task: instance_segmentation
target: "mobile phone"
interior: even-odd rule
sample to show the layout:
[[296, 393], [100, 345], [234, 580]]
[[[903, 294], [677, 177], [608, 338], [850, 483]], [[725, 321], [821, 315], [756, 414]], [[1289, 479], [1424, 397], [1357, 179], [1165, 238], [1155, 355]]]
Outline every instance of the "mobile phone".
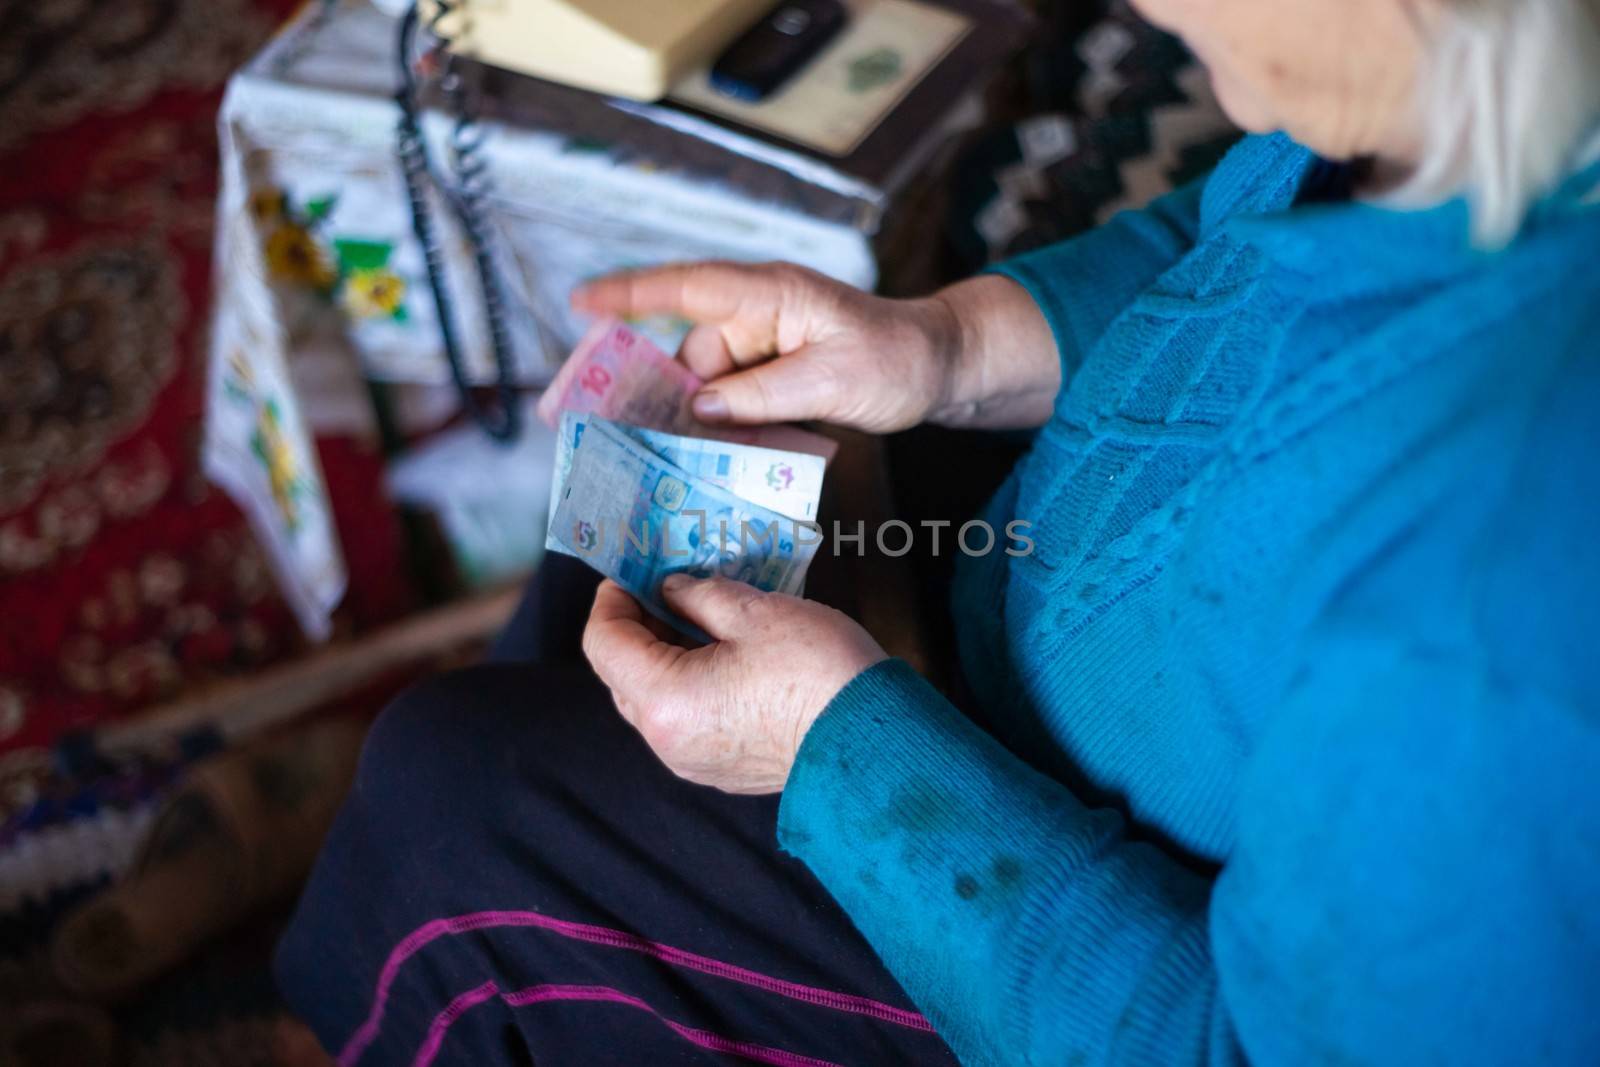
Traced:
[[711, 85], [718, 91], [741, 101], [758, 102], [773, 94], [803, 69], [847, 24], [849, 15], [841, 0], [783, 0], [777, 6], [731, 45], [713, 65], [710, 74]]

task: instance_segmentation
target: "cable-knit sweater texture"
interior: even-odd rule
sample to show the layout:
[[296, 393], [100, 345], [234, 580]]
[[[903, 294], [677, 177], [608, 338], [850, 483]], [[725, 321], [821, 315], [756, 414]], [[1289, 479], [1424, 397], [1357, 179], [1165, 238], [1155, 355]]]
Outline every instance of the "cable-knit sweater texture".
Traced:
[[1279, 135], [1246, 139], [1205, 182], [999, 269], [1030, 291], [1052, 325], [1066, 372], [1055, 414], [983, 516], [999, 531], [1014, 518], [1031, 522], [1032, 553], [964, 559], [952, 604], [981, 727], [898, 661], [867, 670], [835, 699], [807, 736], [781, 805], [779, 841], [819, 876], [965, 1063], [1523, 1064], [1600, 1063], [1600, 475], [1600, 209], [1593, 204], [1594, 167], [1542, 202], [1517, 242], [1493, 254], [1470, 249], [1464, 203], [1409, 214], [1360, 203], [1296, 203], [1313, 156]]

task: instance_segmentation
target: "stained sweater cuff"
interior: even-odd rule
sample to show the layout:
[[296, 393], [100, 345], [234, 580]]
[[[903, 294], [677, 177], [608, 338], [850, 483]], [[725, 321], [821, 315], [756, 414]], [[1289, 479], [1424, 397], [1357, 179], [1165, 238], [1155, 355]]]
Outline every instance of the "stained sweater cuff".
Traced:
[[[1061, 788], [1030, 769], [957, 709], [904, 661], [890, 658], [859, 674], [833, 699], [805, 737], [781, 800], [778, 831], [783, 848], [805, 859], [829, 860], [834, 854], [865, 848], [847, 832], [850, 827], [866, 830], [873, 819], [887, 819], [906, 798], [907, 789], [923, 790], [915, 807], [930, 819], [914, 819], [891, 828], [897, 832], [929, 830], [933, 815], [964, 815], [974, 791], [1009, 793], [1022, 786], [1022, 794], [1006, 798], [1013, 803], [1024, 798], [1046, 800], [1052, 810], [1060, 805]], [[959, 829], [976, 842], [991, 842], [988, 826], [954, 823], [938, 818], [941, 833]], [[1014, 819], [1001, 816], [992, 829], [1015, 828]]]
[[1117, 833], [1116, 819], [1086, 809], [1069, 792], [1025, 765], [956, 709], [903, 661], [889, 660], [862, 673], [837, 695], [807, 735], [780, 803], [778, 842], [816, 873], [913, 996], [935, 989], [950, 1002], [918, 1004], [957, 1048], [988, 1047], [995, 1034], [958, 1033], [969, 1027], [1027, 1028], [1006, 990], [1027, 983], [1052, 938], [1039, 924], [1038, 906], [1069, 896], [1074, 875]]

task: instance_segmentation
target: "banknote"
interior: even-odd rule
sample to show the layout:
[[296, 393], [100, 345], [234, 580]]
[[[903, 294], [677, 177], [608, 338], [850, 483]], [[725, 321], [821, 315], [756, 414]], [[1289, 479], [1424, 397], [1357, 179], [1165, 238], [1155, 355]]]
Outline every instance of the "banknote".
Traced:
[[[713, 439], [687, 437], [615, 423], [616, 428], [691, 476], [722, 488], [744, 499], [792, 519], [816, 521], [827, 461], [814, 454], [730, 443]], [[591, 416], [564, 411], [557, 437], [548, 515], [552, 521], [572, 466], [572, 456]], [[566, 551], [555, 537], [547, 535], [546, 548], [559, 552]]]
[[585, 424], [572, 457], [571, 471], [555, 512], [551, 535], [568, 551], [616, 581], [655, 614], [694, 637], [706, 639], [694, 626], [674, 616], [662, 603], [659, 585], [667, 575], [681, 571], [700, 576], [720, 575], [766, 590], [798, 595], [821, 538], [817, 529], [744, 499], [701, 479], [649, 450], [615, 424], [593, 416]]
[[598, 322], [569, 357], [538, 403], [538, 415], [553, 428], [559, 428], [561, 413], [596, 414], [607, 420], [641, 428], [781, 450], [810, 453], [831, 462], [838, 444], [827, 437], [787, 425], [749, 427], [711, 426], [694, 419], [689, 401], [704, 383], [682, 364], [622, 321], [611, 319]]
[[606, 418], [657, 429], [684, 432], [695, 424], [689, 402], [702, 383], [687, 367], [625, 324], [615, 319], [598, 321], [571, 354], [539, 401], [536, 412], [550, 427], [557, 428], [562, 411], [598, 414]]
[[817, 517], [827, 462], [820, 455], [707, 438], [688, 437], [640, 428], [628, 432], [653, 452], [699, 479], [722, 488], [741, 498], [792, 519], [814, 521]]

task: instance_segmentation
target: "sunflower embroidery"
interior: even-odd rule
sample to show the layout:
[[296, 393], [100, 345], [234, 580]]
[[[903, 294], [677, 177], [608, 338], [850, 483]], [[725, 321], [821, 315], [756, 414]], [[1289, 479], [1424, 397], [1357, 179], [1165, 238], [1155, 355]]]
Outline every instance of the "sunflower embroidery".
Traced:
[[305, 227], [293, 222], [283, 222], [267, 238], [265, 252], [269, 272], [275, 280], [306, 287], [322, 293], [330, 293], [337, 282], [337, 274], [325, 252]]
[[293, 438], [285, 430], [281, 408], [276, 398], [262, 395], [261, 387], [247, 356], [236, 350], [228, 357], [222, 383], [224, 392], [230, 403], [250, 413], [251, 423], [249, 441], [250, 449], [266, 477], [268, 489], [285, 533], [293, 537], [303, 525], [303, 501], [314, 489], [297, 452]]
[[400, 324], [407, 321], [407, 281], [389, 265], [396, 246], [390, 241], [351, 237], [327, 238], [321, 234], [339, 202], [338, 194], [323, 195], [298, 204], [281, 188], [265, 187], [252, 191], [248, 204], [252, 217], [266, 232], [264, 252], [270, 276], [276, 281], [312, 291], [332, 303], [353, 321], [389, 320]]
[[342, 238], [333, 241], [342, 280], [340, 302], [346, 313], [357, 320], [388, 319], [401, 323], [407, 320], [406, 304], [407, 284], [403, 278], [389, 266], [394, 248], [391, 242]]
[[265, 469], [271, 494], [287, 530], [293, 534], [301, 524], [300, 503], [308, 488], [307, 481], [301, 472], [292, 442], [284, 431], [279, 410], [275, 401], [268, 400], [258, 408], [257, 424], [251, 440], [252, 450]]
[[364, 269], [352, 272], [345, 281], [342, 293], [342, 305], [349, 314], [357, 318], [394, 318], [402, 310], [406, 288], [404, 280], [388, 269]]
[[269, 273], [273, 280], [309, 289], [324, 296], [331, 296], [339, 283], [339, 273], [327, 249], [318, 241], [315, 231], [329, 216], [337, 203], [337, 197], [332, 195], [315, 198], [298, 208], [285, 191], [273, 185], [253, 190], [248, 200], [248, 209], [256, 223], [267, 230], [264, 252]]

